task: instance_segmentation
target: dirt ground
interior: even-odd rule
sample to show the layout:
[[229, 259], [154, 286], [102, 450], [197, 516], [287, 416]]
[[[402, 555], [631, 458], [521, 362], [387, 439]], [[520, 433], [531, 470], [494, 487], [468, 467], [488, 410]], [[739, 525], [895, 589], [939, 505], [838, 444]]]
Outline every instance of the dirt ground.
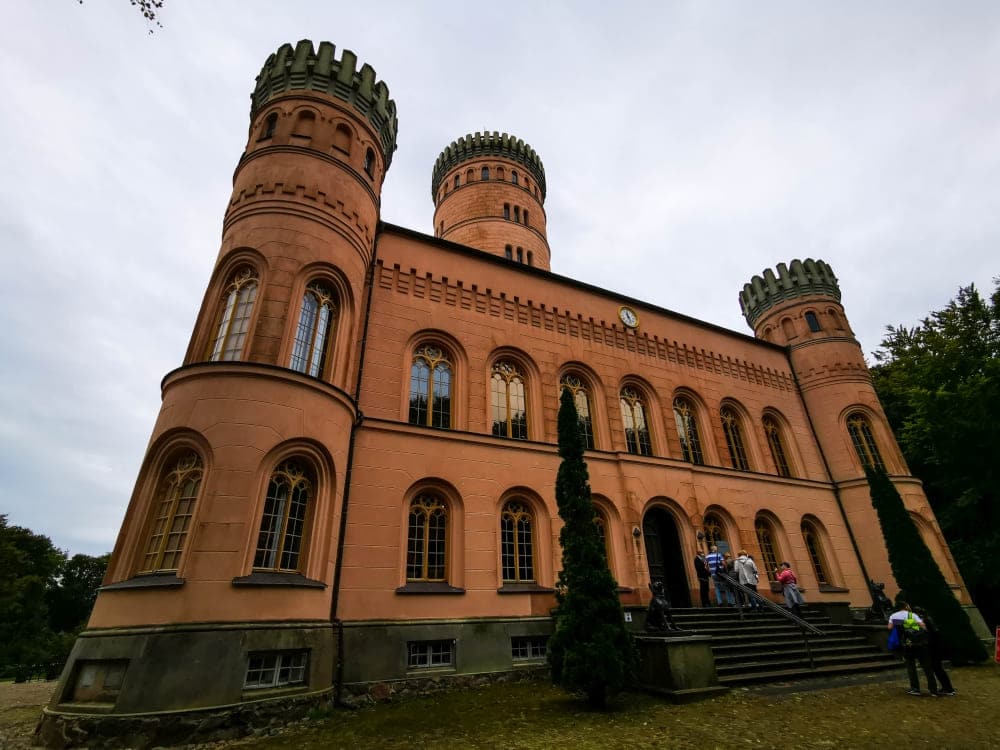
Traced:
[[[646, 695], [629, 694], [619, 697], [608, 711], [593, 711], [545, 682], [502, 685], [350, 710], [330, 709], [272, 735], [198, 746], [202, 748], [238, 747], [242, 750], [299, 750], [345, 748], [539, 749], [682, 748], [709, 750], [716, 748], [842, 748], [929, 747], [956, 750], [1000, 747], [1000, 665], [952, 669], [958, 696], [941, 698], [907, 696], [903, 670], [881, 675], [790, 683], [735, 690], [715, 700], [676, 706]], [[55, 684], [37, 682], [19, 685], [0, 683], [0, 748], [14, 750], [28, 749], [37, 719]]]

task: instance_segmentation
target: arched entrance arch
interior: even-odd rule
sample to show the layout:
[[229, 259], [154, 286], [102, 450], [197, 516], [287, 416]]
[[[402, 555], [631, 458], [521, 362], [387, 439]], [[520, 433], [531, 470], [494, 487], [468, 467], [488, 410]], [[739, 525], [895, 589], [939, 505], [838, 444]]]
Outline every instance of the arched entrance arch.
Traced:
[[670, 511], [661, 506], [654, 506], [645, 513], [643, 520], [643, 532], [650, 582], [658, 579], [664, 582], [666, 592], [673, 607], [691, 607], [691, 601], [684, 552], [676, 519]]

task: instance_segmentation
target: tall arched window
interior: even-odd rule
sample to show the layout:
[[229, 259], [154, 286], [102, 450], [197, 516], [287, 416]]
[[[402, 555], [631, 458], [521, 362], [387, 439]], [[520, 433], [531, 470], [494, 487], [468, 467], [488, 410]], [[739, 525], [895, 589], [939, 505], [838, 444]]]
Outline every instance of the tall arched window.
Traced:
[[632, 454], [648, 456], [652, 455], [650, 435], [645, 412], [645, 405], [638, 392], [634, 388], [626, 387], [620, 393], [620, 403], [628, 452]]
[[594, 522], [597, 528], [603, 551], [604, 549], [606, 560], [610, 569], [612, 560], [610, 541], [610, 537], [608, 529], [608, 520], [604, 513], [595, 504], [594, 509]]
[[706, 546], [710, 549], [721, 541], [725, 541], [725, 535], [723, 523], [717, 514], [713, 513], [705, 514], [703, 525]]
[[203, 474], [203, 465], [199, 455], [191, 451], [183, 455], [167, 469], [160, 482], [152, 524], [142, 561], [137, 572], [146, 573], [174, 571], [178, 569]]
[[374, 172], [375, 154], [372, 148], [368, 148], [365, 153], [364, 168], [369, 177], [374, 177]]
[[517, 185], [518, 185], [519, 181], [519, 179], [518, 174], [516, 170], [512, 170], [511, 175], [512, 184]]
[[762, 424], [767, 437], [769, 448], [779, 476], [790, 477], [791, 473], [783, 440], [780, 427], [777, 421], [773, 416], [765, 415], [762, 420]]
[[410, 387], [409, 423], [444, 428], [451, 428], [451, 395], [452, 369], [447, 353], [433, 345], [424, 345], [416, 350], [411, 368]]
[[735, 410], [728, 406], [722, 408], [720, 414], [723, 428], [732, 468], [747, 471], [749, 467], [742, 434], [741, 422]]
[[292, 354], [289, 367], [294, 370], [316, 377], [322, 374], [329, 338], [335, 322], [335, 305], [332, 291], [323, 284], [317, 282], [309, 285], [304, 295]]
[[315, 122], [315, 115], [312, 111], [304, 110], [298, 114], [293, 130], [293, 137], [304, 139], [311, 139], [314, 130]]
[[770, 521], [764, 518], [758, 518], [755, 523], [755, 530], [762, 557], [761, 563], [769, 581], [776, 581], [779, 550], [777, 546], [774, 529]]
[[594, 441], [588, 391], [586, 386], [576, 375], [564, 375], [560, 383], [561, 388], [569, 390], [573, 397], [578, 417], [581, 432], [583, 436], [586, 450], [594, 450]]
[[431, 495], [421, 495], [413, 500], [410, 506], [408, 526], [407, 581], [442, 581], [446, 579], [448, 510], [446, 505], [439, 499]]
[[453, 185], [456, 189], [461, 186], [460, 185], [460, 176], [461, 175], [457, 174], [454, 177], [454, 181]]
[[704, 463], [695, 413], [690, 401], [683, 397], [676, 397], [673, 406], [675, 421], [681, 445], [682, 457], [689, 462], [700, 465]]
[[258, 278], [255, 268], [243, 267], [234, 273], [227, 288], [223, 308], [220, 314], [215, 338], [209, 350], [209, 361], [225, 361], [240, 360], [258, 287]]
[[533, 582], [535, 578], [533, 563], [533, 516], [527, 504], [517, 501], [509, 501], [504, 505], [501, 515], [501, 556], [503, 582]]
[[856, 411], [847, 417], [847, 426], [852, 442], [862, 465], [866, 467], [870, 466], [883, 471], [885, 468], [872, 432], [871, 426], [865, 415]]
[[810, 332], [819, 332], [822, 330], [816, 313], [812, 311], [808, 311], [803, 314]]
[[489, 180], [490, 176], [489, 168], [484, 166], [481, 170], [481, 180]]
[[298, 571], [302, 549], [308, 507], [313, 495], [313, 483], [304, 465], [295, 458], [282, 463], [271, 476], [267, 492], [253, 567], [257, 569], [291, 571]]
[[491, 383], [492, 435], [524, 440], [528, 440], [528, 425], [526, 409], [525, 380], [515, 363], [509, 361], [500, 361], [493, 365]]
[[808, 521], [803, 521], [801, 525], [801, 531], [818, 584], [823, 585], [828, 585], [830, 580], [827, 571], [827, 566], [823, 552], [822, 543], [818, 531], [812, 522]]

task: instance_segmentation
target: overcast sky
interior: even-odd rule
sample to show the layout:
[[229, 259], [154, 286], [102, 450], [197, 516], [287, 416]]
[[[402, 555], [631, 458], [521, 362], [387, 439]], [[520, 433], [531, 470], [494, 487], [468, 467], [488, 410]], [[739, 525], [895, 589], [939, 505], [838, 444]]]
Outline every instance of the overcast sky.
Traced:
[[752, 276], [791, 258], [823, 258], [839, 277], [846, 311], [867, 355], [878, 346], [885, 324], [913, 324], [971, 281], [987, 292], [1000, 269], [1000, 3], [841, 2], [509, 2], [489, 5], [437, 2], [167, 2], [154, 35], [126, 0], [7, 0], [0, 35], [2, 177], [0, 181], [0, 352], [0, 512], [73, 552], [102, 553], [112, 547], [158, 410], [161, 376], [180, 364], [216, 253], [233, 171], [246, 141], [250, 92], [263, 61], [284, 42], [328, 40], [373, 65], [398, 105], [399, 144], [383, 190], [383, 220], [432, 234], [431, 168], [440, 150], [457, 137], [480, 130], [505, 130], [526, 140], [542, 157], [548, 181], [547, 212], [553, 271], [745, 333], [737, 293]]

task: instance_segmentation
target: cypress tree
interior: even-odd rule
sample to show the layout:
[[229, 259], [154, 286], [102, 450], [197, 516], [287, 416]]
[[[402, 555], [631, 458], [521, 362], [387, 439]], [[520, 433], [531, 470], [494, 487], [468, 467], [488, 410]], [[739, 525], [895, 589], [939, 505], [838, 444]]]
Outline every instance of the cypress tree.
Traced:
[[873, 504], [877, 512], [885, 541], [893, 574], [902, 591], [899, 596], [912, 605], [923, 606], [932, 617], [950, 650], [953, 661], [960, 663], [983, 661], [986, 657], [984, 646], [976, 635], [966, 614], [953, 594], [904, 505], [900, 495], [884, 470], [866, 466], [866, 472]]
[[584, 453], [584, 441], [572, 394], [564, 388], [558, 419], [559, 454], [562, 459], [556, 481], [556, 498], [563, 527], [560, 533], [562, 552], [562, 568], [558, 582], [554, 633], [549, 642], [548, 655], [554, 683], [572, 692], [583, 693], [593, 707], [603, 707], [608, 696], [621, 690], [629, 680], [635, 664], [636, 653], [631, 634], [627, 631], [617, 591], [617, 584], [609, 569], [605, 549], [595, 520]]

